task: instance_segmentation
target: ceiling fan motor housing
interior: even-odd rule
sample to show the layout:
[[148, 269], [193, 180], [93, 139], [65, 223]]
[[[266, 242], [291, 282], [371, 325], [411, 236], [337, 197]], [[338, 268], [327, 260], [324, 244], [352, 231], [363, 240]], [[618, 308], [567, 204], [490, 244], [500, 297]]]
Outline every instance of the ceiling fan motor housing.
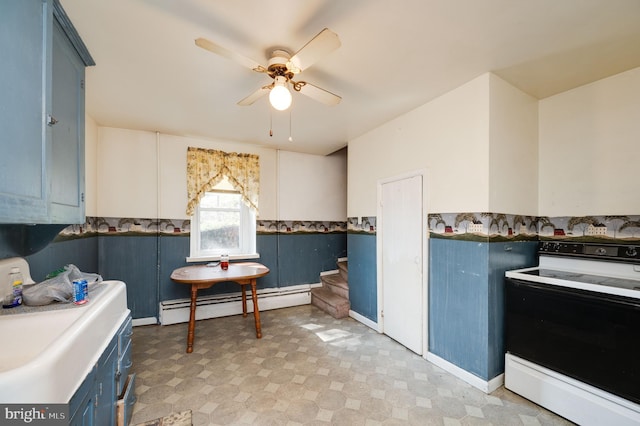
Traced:
[[268, 62], [267, 71], [270, 77], [274, 78], [278, 76], [284, 76], [288, 80], [294, 77], [294, 73], [288, 69], [287, 64], [291, 57], [290, 53], [284, 50], [274, 50], [271, 57]]

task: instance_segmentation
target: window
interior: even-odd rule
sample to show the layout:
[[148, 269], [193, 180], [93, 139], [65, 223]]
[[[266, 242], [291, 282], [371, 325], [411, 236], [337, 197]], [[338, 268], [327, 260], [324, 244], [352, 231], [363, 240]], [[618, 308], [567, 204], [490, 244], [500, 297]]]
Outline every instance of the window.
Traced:
[[231, 258], [249, 258], [256, 257], [256, 227], [255, 213], [242, 201], [241, 194], [232, 187], [225, 179], [210, 192], [205, 193], [194, 212], [191, 223], [190, 260], [194, 261], [201, 260], [215, 260], [222, 254], [229, 254]]

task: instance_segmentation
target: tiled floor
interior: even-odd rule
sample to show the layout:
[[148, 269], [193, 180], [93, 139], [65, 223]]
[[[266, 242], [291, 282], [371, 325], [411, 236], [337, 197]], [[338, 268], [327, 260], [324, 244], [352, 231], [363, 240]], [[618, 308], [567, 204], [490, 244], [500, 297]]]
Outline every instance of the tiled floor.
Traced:
[[255, 339], [253, 316], [234, 316], [197, 322], [194, 353], [185, 354], [187, 324], [135, 327], [133, 336], [134, 370], [137, 374], [137, 399], [132, 420], [134, 424], [182, 410], [192, 409], [194, 425], [238, 424], [273, 425], [382, 425], [406, 424], [421, 425], [567, 425], [571, 423], [501, 387], [489, 396], [431, 364], [392, 340], [349, 318], [336, 320], [314, 307], [307, 305], [262, 312], [263, 339]]

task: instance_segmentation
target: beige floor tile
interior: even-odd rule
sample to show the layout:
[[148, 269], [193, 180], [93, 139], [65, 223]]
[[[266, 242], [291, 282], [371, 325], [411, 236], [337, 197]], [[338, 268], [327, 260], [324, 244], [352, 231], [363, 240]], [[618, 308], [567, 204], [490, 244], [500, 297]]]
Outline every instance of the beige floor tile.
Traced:
[[352, 425], [356, 426], [405, 424], [450, 426], [459, 425], [567, 425], [571, 423], [503, 388], [487, 395], [452, 376], [383, 335], [349, 318], [337, 320], [309, 305], [262, 312], [263, 339], [255, 339], [253, 317], [235, 316], [197, 321], [194, 353], [185, 354], [187, 329], [186, 324], [135, 327], [133, 338], [133, 372], [137, 373], [136, 402], [132, 424], [148, 421], [173, 412], [192, 410], [193, 425]]

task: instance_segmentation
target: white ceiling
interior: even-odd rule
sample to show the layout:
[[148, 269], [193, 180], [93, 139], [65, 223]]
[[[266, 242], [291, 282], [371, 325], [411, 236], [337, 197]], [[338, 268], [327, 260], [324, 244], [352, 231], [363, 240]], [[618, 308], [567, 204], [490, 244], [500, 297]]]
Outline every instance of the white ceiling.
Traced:
[[[543, 98], [639, 66], [640, 62], [640, 0], [181, 0], [60, 0], [98, 65], [87, 69], [86, 104], [88, 114], [102, 126], [155, 131], [169, 134], [236, 141], [313, 154], [328, 154], [345, 146], [348, 141], [490, 70], [536, 98]], [[266, 96], [244, 108], [235, 104], [261, 86], [270, 83], [271, 79], [194, 45], [195, 38], [203, 37], [264, 65], [273, 48], [284, 48], [294, 53], [326, 26], [339, 35], [342, 46], [300, 74], [299, 78], [342, 96], [342, 103], [331, 108], [295, 92], [291, 112], [270, 112]], [[290, 117], [293, 142], [288, 142]], [[268, 136], [272, 117], [273, 137]]]

